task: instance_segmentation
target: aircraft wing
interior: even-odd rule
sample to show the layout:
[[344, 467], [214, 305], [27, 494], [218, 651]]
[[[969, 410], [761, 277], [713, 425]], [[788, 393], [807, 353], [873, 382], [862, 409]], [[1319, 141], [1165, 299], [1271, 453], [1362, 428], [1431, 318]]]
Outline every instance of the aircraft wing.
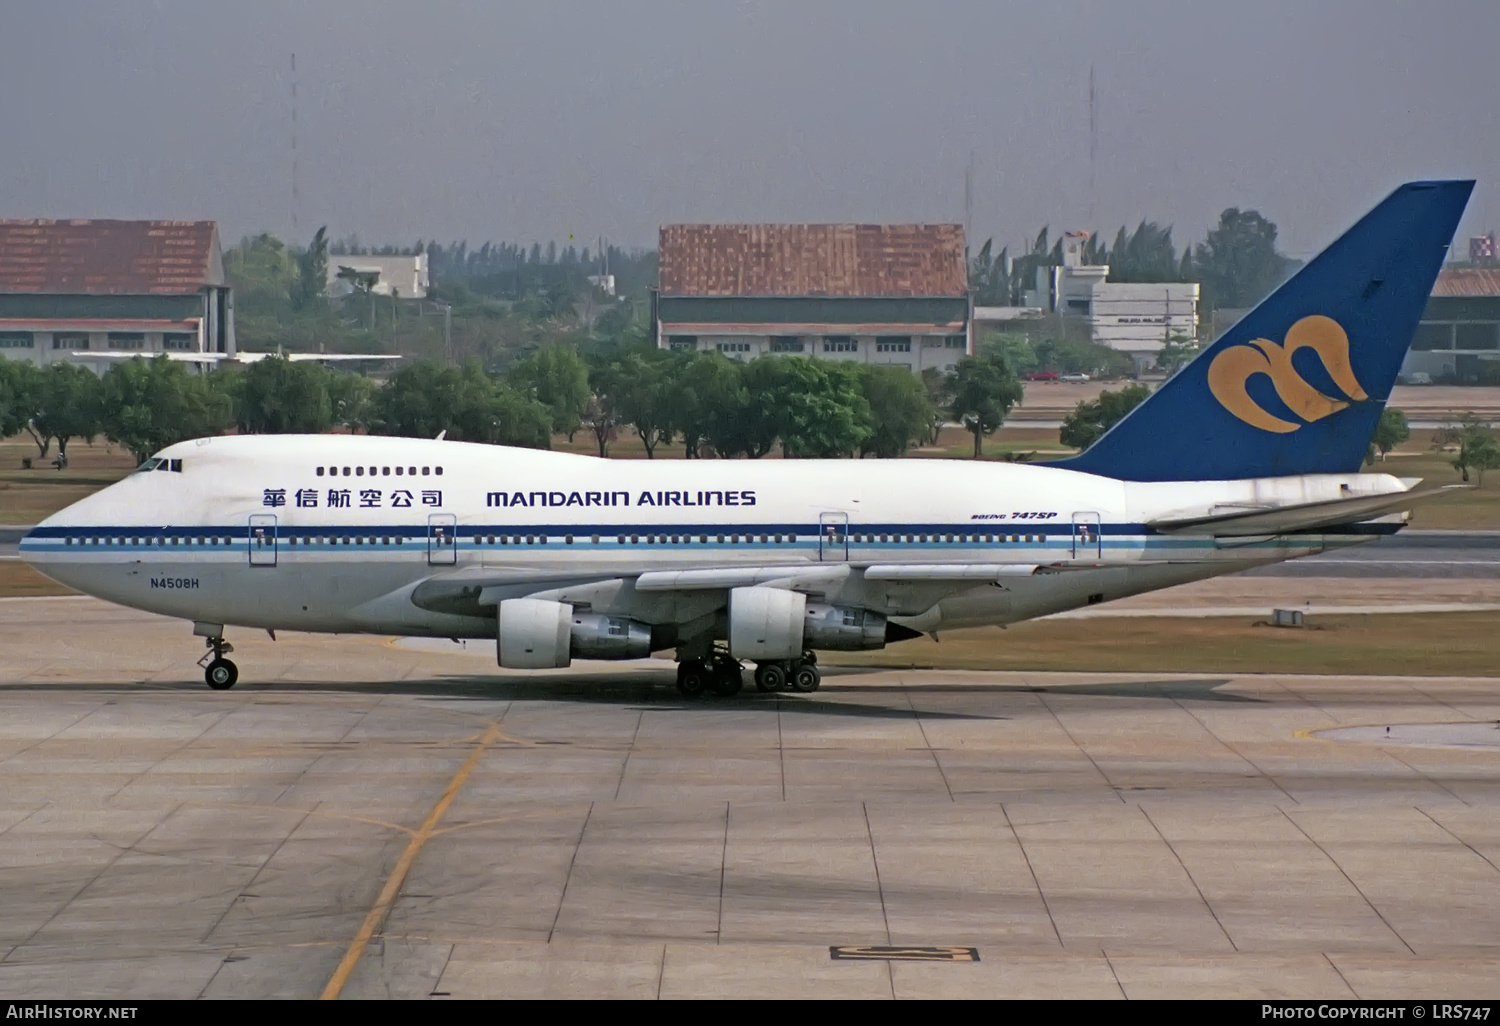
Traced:
[[1229, 511], [1194, 517], [1163, 519], [1149, 522], [1148, 526], [1158, 533], [1210, 537], [1258, 536], [1280, 534], [1355, 523], [1391, 513], [1408, 510], [1413, 506], [1466, 488], [1461, 485], [1449, 485], [1286, 506], [1257, 508], [1240, 506]]

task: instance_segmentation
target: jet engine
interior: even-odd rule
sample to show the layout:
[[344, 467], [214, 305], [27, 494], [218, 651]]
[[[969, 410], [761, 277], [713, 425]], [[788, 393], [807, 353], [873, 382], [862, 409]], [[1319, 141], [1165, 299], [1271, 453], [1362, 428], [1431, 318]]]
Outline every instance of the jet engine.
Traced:
[[572, 615], [570, 650], [573, 656], [596, 659], [632, 659], [649, 657], [651, 649], [651, 629], [649, 625], [633, 620], [596, 614], [577, 613]]
[[868, 610], [817, 603], [808, 603], [805, 610], [804, 639], [807, 648], [846, 651], [853, 651], [883, 648], [887, 642], [888, 622], [884, 616]]
[[498, 664], [504, 668], [526, 669], [567, 667], [572, 657], [600, 659], [627, 659], [648, 657], [651, 650], [651, 627], [634, 620], [588, 613], [573, 614], [573, 605], [548, 600], [520, 598], [503, 600], [498, 605]]
[[552, 601], [526, 598], [501, 600], [498, 605], [498, 662], [501, 667], [521, 669], [556, 668], [569, 666], [572, 605]]
[[761, 661], [799, 658], [804, 650], [804, 626], [807, 603], [805, 594], [787, 590], [763, 587], [743, 587], [730, 589], [728, 622], [729, 645], [731, 656]]

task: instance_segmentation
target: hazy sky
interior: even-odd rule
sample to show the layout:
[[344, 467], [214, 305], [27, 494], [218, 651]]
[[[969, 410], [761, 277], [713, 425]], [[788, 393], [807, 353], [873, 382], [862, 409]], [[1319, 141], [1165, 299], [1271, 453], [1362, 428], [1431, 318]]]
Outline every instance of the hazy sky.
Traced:
[[[1308, 256], [1397, 184], [1412, 177], [1475, 176], [1480, 181], [1459, 236], [1500, 225], [1500, 4], [1495, 0], [1071, 3], [1057, 0], [880, 2], [466, 2], [135, 0], [118, 3], [0, 0], [0, 216], [215, 218], [229, 242], [252, 230], [292, 234], [290, 54], [297, 53], [299, 107], [297, 237], [323, 224], [370, 242], [499, 238], [651, 245], [662, 221], [963, 221], [965, 168], [973, 164], [972, 245], [991, 235], [1014, 245], [1041, 227], [1114, 229], [1147, 218], [1173, 224], [1178, 245], [1198, 239], [1224, 206], [1256, 207], [1281, 225], [1284, 249]], [[1095, 187], [1090, 191], [1088, 79], [1093, 65], [1097, 92]]]

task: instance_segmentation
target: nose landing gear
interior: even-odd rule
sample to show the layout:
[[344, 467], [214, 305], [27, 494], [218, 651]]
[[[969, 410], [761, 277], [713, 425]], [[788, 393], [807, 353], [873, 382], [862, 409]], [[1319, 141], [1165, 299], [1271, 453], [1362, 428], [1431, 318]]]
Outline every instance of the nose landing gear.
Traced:
[[199, 665], [205, 667], [205, 679], [208, 686], [215, 690], [228, 690], [234, 686], [238, 678], [238, 670], [236, 664], [223, 656], [233, 651], [233, 647], [220, 636], [212, 637], [206, 639], [208, 650], [199, 661]]

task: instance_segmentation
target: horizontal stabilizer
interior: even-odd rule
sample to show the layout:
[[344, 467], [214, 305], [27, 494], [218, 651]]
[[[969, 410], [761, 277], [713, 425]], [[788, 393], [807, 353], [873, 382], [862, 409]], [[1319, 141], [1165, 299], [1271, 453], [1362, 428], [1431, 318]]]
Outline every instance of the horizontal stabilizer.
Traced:
[[1239, 507], [1231, 512], [1186, 518], [1153, 521], [1147, 525], [1158, 533], [1210, 537], [1264, 536], [1355, 523], [1391, 513], [1408, 510], [1415, 504], [1464, 490], [1466, 486], [1451, 485], [1285, 506], [1250, 509]]

